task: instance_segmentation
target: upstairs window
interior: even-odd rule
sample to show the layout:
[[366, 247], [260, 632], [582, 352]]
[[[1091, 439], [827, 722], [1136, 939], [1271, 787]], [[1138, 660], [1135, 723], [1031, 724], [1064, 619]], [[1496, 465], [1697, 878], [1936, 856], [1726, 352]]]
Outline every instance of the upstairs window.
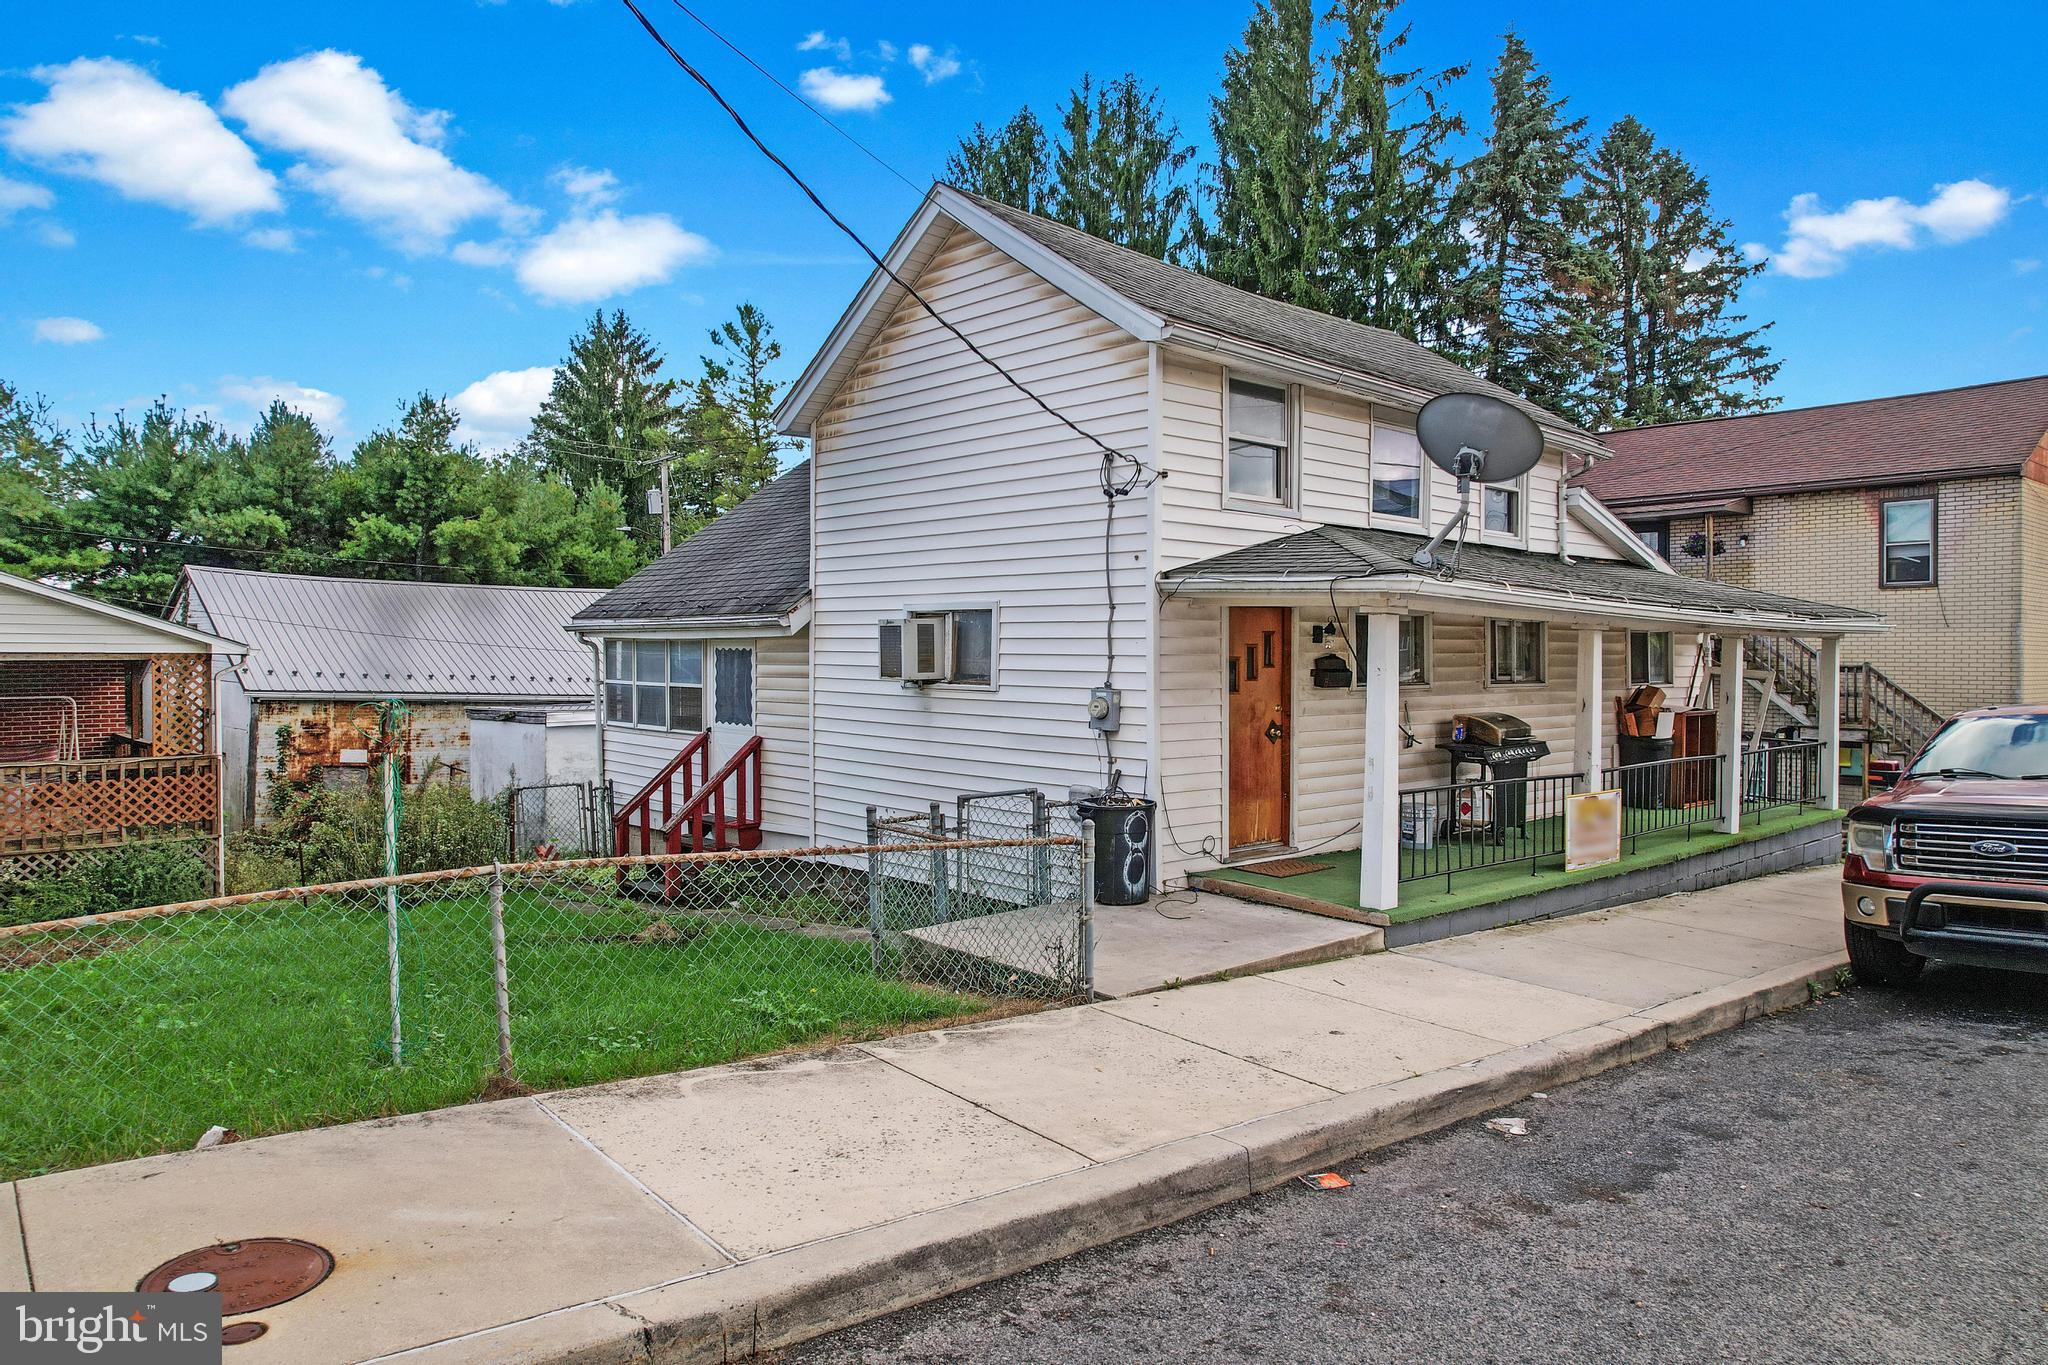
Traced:
[[1227, 420], [1227, 493], [1233, 499], [1283, 504], [1288, 500], [1292, 420], [1287, 389], [1232, 378], [1228, 383]]
[[1889, 500], [1881, 505], [1881, 585], [1885, 587], [1923, 586], [1935, 583], [1936, 520], [1934, 499], [1930, 498]]
[[1421, 520], [1424, 483], [1424, 457], [1415, 433], [1401, 428], [1375, 424], [1372, 431], [1371, 462], [1371, 510], [1376, 516]]
[[1545, 677], [1546, 630], [1541, 621], [1494, 620], [1489, 623], [1488, 681], [1495, 684], [1541, 683]]
[[1485, 532], [1513, 538], [1522, 535], [1521, 519], [1523, 499], [1519, 485], [1509, 486], [1487, 486], [1482, 491], [1482, 524]]
[[1631, 631], [1628, 636], [1629, 658], [1629, 680], [1632, 685], [1654, 684], [1669, 685], [1672, 681], [1672, 637], [1670, 632], [1653, 632]]
[[1661, 520], [1652, 522], [1637, 522], [1628, 524], [1629, 528], [1647, 548], [1668, 561], [1671, 554], [1670, 521]]

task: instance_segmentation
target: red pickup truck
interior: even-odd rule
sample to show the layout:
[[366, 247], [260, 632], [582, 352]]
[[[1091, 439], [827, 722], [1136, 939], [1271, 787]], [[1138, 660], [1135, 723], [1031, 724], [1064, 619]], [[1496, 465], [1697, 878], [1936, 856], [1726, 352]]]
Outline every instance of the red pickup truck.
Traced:
[[2008, 706], [1962, 712], [1948, 721], [1912, 761], [1896, 786], [1853, 807], [1846, 822], [1843, 897], [1847, 949], [1858, 980], [1881, 985], [1910, 985], [1930, 958], [2048, 973], [2048, 706]]

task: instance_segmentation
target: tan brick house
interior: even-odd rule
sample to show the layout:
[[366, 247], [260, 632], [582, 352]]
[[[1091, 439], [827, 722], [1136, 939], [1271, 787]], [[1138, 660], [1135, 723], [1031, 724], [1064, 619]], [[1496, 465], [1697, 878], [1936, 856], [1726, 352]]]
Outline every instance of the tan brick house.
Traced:
[[1844, 664], [1866, 664], [1873, 687], [1889, 680], [1940, 714], [1978, 705], [2048, 700], [2048, 375], [1934, 392], [1610, 432], [1601, 437], [1616, 454], [1587, 473], [1582, 483], [1683, 574], [1883, 613], [1890, 631], [1844, 641]]

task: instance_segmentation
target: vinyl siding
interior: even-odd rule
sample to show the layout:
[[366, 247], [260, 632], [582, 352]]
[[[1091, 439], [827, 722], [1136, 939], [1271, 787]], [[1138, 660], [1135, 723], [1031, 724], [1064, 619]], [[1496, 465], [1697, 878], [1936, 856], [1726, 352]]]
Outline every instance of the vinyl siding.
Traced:
[[[1168, 604], [1162, 615], [1161, 697], [1169, 839], [1162, 851], [1162, 868], [1169, 877], [1215, 865], [1227, 843], [1222, 797], [1227, 752], [1223, 714], [1223, 606], [1183, 602]], [[1400, 754], [1400, 779], [1404, 789], [1437, 784], [1449, 779], [1448, 758], [1434, 746], [1448, 737], [1451, 716], [1473, 711], [1505, 711], [1523, 718], [1553, 752], [1531, 768], [1539, 776], [1571, 773], [1578, 698], [1576, 627], [1556, 622], [1548, 626], [1546, 682], [1539, 686], [1489, 686], [1485, 681], [1485, 619], [1432, 618], [1429, 682], [1401, 688], [1402, 721], [1419, 742]], [[1293, 714], [1294, 845], [1302, 848], [1355, 849], [1362, 797], [1363, 693], [1354, 689], [1315, 689], [1309, 672], [1317, 655], [1335, 652], [1351, 661], [1346, 640], [1313, 643], [1311, 629], [1330, 620], [1328, 603], [1300, 603], [1295, 611]], [[1627, 690], [1627, 630], [1607, 629], [1602, 655], [1604, 763], [1614, 762], [1612, 700]], [[1670, 705], [1683, 705], [1697, 650], [1694, 636], [1674, 632]]]
[[[1056, 796], [1104, 780], [1104, 747], [1084, 721], [1087, 690], [1102, 681], [1105, 620], [1103, 500], [1098, 483], [1099, 452], [1039, 410], [910, 303], [896, 311], [814, 431], [814, 661], [817, 683], [814, 732], [820, 840], [834, 842], [862, 837], [868, 805], [917, 808], [973, 791], [1036, 785]], [[919, 278], [920, 291], [989, 353], [1080, 426], [1121, 450], [1149, 459], [1149, 361], [1146, 348], [964, 230], [956, 230]], [[907, 609], [972, 605], [996, 609], [996, 686], [911, 689], [878, 676], [876, 622]], [[1130, 788], [1144, 791], [1151, 708], [1145, 687], [1150, 593], [1148, 498], [1118, 501], [1112, 555], [1116, 605], [1116, 684], [1123, 689], [1121, 729], [1112, 756]]]
[[0, 655], [186, 654], [207, 652], [207, 646], [63, 602], [49, 600], [25, 590], [14, 590], [0, 583]]
[[[762, 795], [764, 834], [783, 844], [810, 841], [810, 748], [807, 728], [809, 704], [809, 643], [807, 631], [792, 636], [705, 640], [706, 653], [716, 648], [751, 647], [755, 653], [754, 725], [750, 727], [720, 725], [712, 726], [711, 765], [714, 772], [754, 733], [762, 738]], [[683, 749], [691, 734], [611, 724], [602, 727], [606, 776], [612, 788], [615, 807], [622, 807]]]
[[[1264, 383], [1275, 380], [1167, 351], [1162, 364], [1160, 464], [1168, 472], [1160, 501], [1161, 571], [1317, 525], [1374, 526], [1414, 532], [1433, 530], [1456, 511], [1456, 480], [1429, 464], [1423, 517], [1414, 520], [1378, 517], [1370, 513], [1370, 467], [1375, 405], [1350, 396], [1310, 387], [1298, 389], [1299, 508], [1263, 510], [1230, 503], [1225, 496], [1224, 400], [1226, 373]], [[1551, 450], [1521, 483], [1526, 538], [1500, 540], [1542, 553], [1557, 552], [1562, 455]], [[1570, 529], [1571, 552], [1594, 558], [1618, 558], [1613, 550], [1583, 528]], [[1384, 423], [1412, 429], [1414, 413], [1381, 406], [1376, 416]], [[1477, 541], [1478, 498], [1475, 494], [1473, 514]]]

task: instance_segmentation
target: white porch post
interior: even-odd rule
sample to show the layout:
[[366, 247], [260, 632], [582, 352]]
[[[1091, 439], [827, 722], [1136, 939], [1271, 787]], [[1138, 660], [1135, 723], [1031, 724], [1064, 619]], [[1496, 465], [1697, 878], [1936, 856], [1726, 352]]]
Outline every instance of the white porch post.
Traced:
[[1819, 780], [1822, 807], [1836, 809], [1841, 807], [1840, 776], [1841, 716], [1840, 693], [1841, 636], [1825, 636], [1820, 640], [1815, 679], [1817, 724], [1821, 746]]
[[1720, 655], [1719, 691], [1717, 724], [1723, 776], [1723, 807], [1718, 829], [1726, 833], [1739, 833], [1744, 779], [1744, 637], [1740, 635], [1721, 635], [1716, 638]]
[[1604, 653], [1604, 633], [1597, 628], [1581, 627], [1577, 634], [1577, 678], [1579, 691], [1574, 750], [1574, 769], [1586, 775], [1586, 791], [1600, 790], [1604, 765], [1604, 742], [1603, 719], [1605, 708], [1603, 671]]
[[1361, 845], [1360, 907], [1369, 910], [1393, 910], [1398, 904], [1399, 853], [1398, 768], [1399, 744], [1399, 616], [1377, 611], [1365, 617], [1364, 652], [1361, 662], [1365, 687], [1365, 710]]

